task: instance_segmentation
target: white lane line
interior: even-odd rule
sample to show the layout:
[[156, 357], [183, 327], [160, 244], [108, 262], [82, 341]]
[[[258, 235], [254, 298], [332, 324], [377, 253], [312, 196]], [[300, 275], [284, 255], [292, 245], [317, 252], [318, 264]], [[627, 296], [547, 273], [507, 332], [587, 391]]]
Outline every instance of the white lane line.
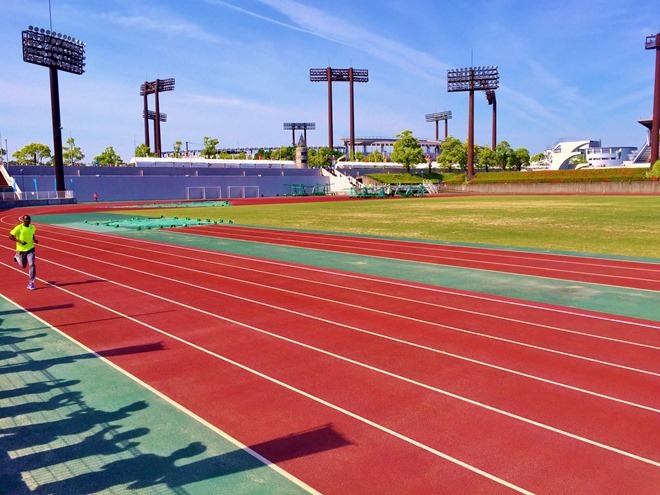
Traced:
[[[131, 286], [102, 277], [104, 281], [166, 302], [196, 312], [293, 344], [384, 375], [455, 399], [469, 404], [576, 440], [649, 464], [660, 467], [660, 462], [650, 459], [553, 427], [453, 393], [346, 357], [281, 335], [229, 318]], [[131, 320], [149, 327], [161, 333], [175, 338], [196, 348], [251, 371], [252, 369], [218, 355], [209, 350], [139, 321], [127, 315], [111, 310]], [[90, 277], [99, 278], [98, 276], [49, 260], [48, 262], [64, 269], [83, 274]], [[323, 400], [301, 391], [305, 395], [319, 401]], [[96, 304], [92, 301], [77, 295], [79, 297], [91, 303]], [[185, 284], [193, 287], [200, 288], [193, 284]], [[282, 382], [277, 381], [285, 386], [290, 387]], [[400, 438], [409, 438], [401, 435]], [[273, 377], [267, 378], [275, 381]], [[169, 279], [173, 282], [181, 282]], [[290, 388], [296, 391], [300, 389]], [[332, 404], [333, 408], [338, 407]], [[109, 309], [102, 305], [97, 305]], [[362, 419], [367, 419], [354, 415]]]
[[[400, 251], [381, 249], [370, 247], [348, 247], [361, 252], [353, 252], [357, 256], [367, 256], [436, 265], [443, 265], [442, 260], [469, 261], [474, 264], [476, 260], [446, 256], [441, 256], [421, 254], [416, 255], [424, 259], [439, 260], [439, 262], [400, 258], [396, 256], [392, 257], [391, 253], [400, 254]], [[660, 283], [659, 280], [628, 276], [607, 274], [557, 268], [552, 268], [482, 260], [477, 261], [487, 265], [521, 268], [550, 272], [585, 275], [617, 279]], [[255, 235], [240, 234], [220, 238], [274, 245], [279, 246], [283, 245]], [[333, 250], [326, 247], [328, 243], [315, 241], [300, 241], [310, 245], [298, 246], [284, 243], [285, 246], [336, 253], [341, 251]], [[556, 276], [548, 275], [533, 275], [507, 271], [507, 273], [523, 276], [534, 276], [542, 278], [560, 279]], [[582, 282], [585, 283], [617, 287], [622, 287], [614, 283], [593, 282]], [[477, 268], [473, 266], [464, 266], [465, 269], [485, 271], [493, 271], [493, 268]], [[195, 235], [196, 233], [189, 230], [185, 233]], [[652, 289], [636, 288], [635, 290], [654, 290]], [[287, 239], [275, 238], [273, 239], [285, 241]], [[323, 247], [312, 247], [316, 245]]]
[[[153, 387], [117, 365], [105, 357], [99, 354], [67, 334], [21, 306], [4, 295], [0, 294], [1, 297], [15, 306], [22, 309], [32, 317], [84, 350], [93, 355], [138, 384], [148, 390], [193, 419], [202, 424], [223, 438], [257, 459], [265, 465], [269, 467], [288, 480], [314, 495], [320, 495], [322, 494], [266, 458], [251, 449], [230, 435], [188, 409]], [[99, 307], [103, 307], [100, 305], [61, 287], [45, 282], [52, 287], [89, 302]], [[125, 316], [113, 310], [104, 307], [109, 311], [121, 316]]]
[[[660, 373], [632, 367], [575, 354], [504, 338], [443, 324], [421, 320], [410, 317], [404, 317], [396, 314], [386, 313], [391, 316], [450, 330], [532, 349], [595, 363], [602, 365], [653, 376], [660, 376]], [[109, 262], [90, 257], [77, 253], [50, 247], [48, 249], [75, 256], [95, 262], [157, 278], [163, 279], [170, 282], [208, 291], [221, 295], [301, 316], [325, 322], [334, 325], [340, 325], [339, 323], [281, 307], [258, 301], [215, 289], [201, 287], [196, 284], [190, 283], [160, 275], [154, 273]], [[143, 262], [145, 258], [133, 257]], [[157, 262], [166, 266], [170, 264]], [[192, 271], [194, 269], [186, 269]]]
[[[141, 244], [146, 244], [158, 249], [169, 248], [184, 251], [190, 251], [198, 254], [202, 253], [232, 259], [242, 260], [253, 264], [258, 263], [280, 267], [294, 269], [300, 272], [304, 271], [364, 281], [376, 282], [384, 284], [440, 294], [444, 294], [467, 299], [474, 299], [488, 302], [562, 314], [596, 320], [660, 330], [660, 325], [645, 323], [596, 314], [582, 313], [574, 310], [562, 309], [506, 299], [501, 299], [476, 293], [459, 292], [441, 287], [415, 284], [392, 279], [378, 278], [363, 274], [355, 274], [346, 272], [330, 270], [312, 266], [293, 264], [286, 262], [226, 253], [218, 251], [208, 250], [200, 248], [134, 238], [119, 237], [111, 234], [95, 233], [96, 237], [107, 237], [111, 239], [110, 243], [116, 246], [118, 237], [124, 242], [128, 240]], [[59, 235], [79, 238], [67, 232], [80, 230], [68, 228], [53, 229]], [[450, 309], [460, 310], [462, 309], [446, 306]], [[62, 242], [60, 238], [55, 239]]]
[[[95, 232], [96, 240], [100, 237], [109, 237], [116, 246], [118, 237], [124, 244], [129, 240], [139, 244], [146, 244], [156, 247], [161, 250], [165, 247], [195, 252], [197, 257], [201, 253], [246, 261], [252, 263], [260, 263], [316, 273], [320, 273], [366, 281], [372, 281], [395, 286], [424, 290], [436, 294], [441, 294], [496, 303], [500, 304], [527, 308], [585, 318], [601, 321], [605, 321], [660, 330], [660, 325], [656, 325], [595, 314], [582, 313], [577, 311], [550, 307], [531, 303], [498, 298], [494, 296], [486, 296], [482, 294], [466, 292], [459, 292], [438, 286], [420, 285], [393, 279], [377, 278], [369, 275], [335, 271], [312, 266], [300, 265], [280, 261], [226, 253], [194, 247], [184, 246], [167, 242], [159, 242], [129, 237], [122, 237], [115, 235]], [[59, 235], [67, 235], [80, 238], [66, 232], [77, 231], [89, 234], [89, 231], [67, 227], [51, 228]], [[221, 241], [222, 237], [214, 239]]]
[[[547, 329], [602, 340], [657, 350], [660, 350], [658, 346], [598, 335], [560, 327], [496, 315], [473, 310], [419, 300], [414, 300], [413, 303], [435, 308], [446, 309], [467, 314]], [[355, 305], [327, 297], [318, 297], [273, 286], [244, 280], [217, 274], [212, 274], [191, 268], [178, 266], [179, 269], [191, 271], [251, 285], [268, 288], [274, 290], [327, 301], [331, 301], [337, 304], [363, 308], [365, 310], [394, 316], [406, 319], [403, 315], [393, 314], [362, 306]], [[312, 284], [334, 288], [342, 292], [348, 290], [372, 296], [377, 296], [402, 301], [407, 303], [411, 302], [410, 298], [401, 297], [391, 294], [360, 289], [345, 285], [333, 284], [312, 279], [307, 281]], [[265, 271], [207, 259], [206, 263], [233, 269], [300, 281], [300, 276], [292, 276], [279, 273], [275, 274]], [[190, 260], [189, 256], [172, 253], [159, 252], [163, 255]], [[168, 263], [161, 262], [148, 258], [143, 261], [169, 266]], [[84, 246], [88, 249], [106, 252], [108, 251], [101, 248], [90, 246]], [[115, 255], [141, 259], [124, 253], [114, 252]], [[152, 252], [152, 250], [145, 248], [131, 248], [132, 252], [136, 250]], [[58, 238], [57, 242], [79, 245], [79, 243], [72, 243]], [[108, 241], [99, 240], [98, 242], [115, 246], [117, 245]], [[408, 318], [414, 321], [433, 323], [423, 320]]]
[[[302, 316], [349, 330], [406, 345], [437, 354], [442, 355], [511, 374], [596, 397], [656, 413], [660, 413], [660, 409], [608, 395], [530, 374], [453, 353], [407, 340], [394, 337], [311, 315], [267, 304], [265, 306]], [[425, 324], [452, 329], [446, 326], [424, 320], [419, 320], [377, 310], [368, 310], [390, 316], [405, 318]], [[189, 268], [177, 267], [180, 269], [194, 272], [209, 276], [214, 276], [228, 279], [236, 283], [236, 279]], [[333, 301], [325, 298], [282, 289], [276, 289], [288, 293], [313, 298], [324, 302]], [[202, 288], [224, 296], [229, 294], [213, 289]], [[121, 256], [137, 259], [144, 262], [144, 258], [121, 254]], [[269, 286], [251, 282], [245, 282], [259, 287], [272, 288]], [[353, 306], [347, 303], [336, 302], [351, 307], [365, 309], [360, 306]], [[256, 301], [238, 297], [241, 299], [258, 304], [263, 304]], [[169, 265], [165, 263], [148, 260], [153, 263]], [[88, 247], [88, 249], [100, 249]]]
[[[539, 262], [583, 265], [587, 267], [592, 267], [641, 271], [645, 273], [660, 271], [660, 264], [650, 261], [620, 260], [595, 256], [585, 257], [539, 252], [537, 253], [512, 249], [505, 249], [465, 246], [457, 246], [419, 241], [405, 241], [388, 238], [363, 237], [342, 235], [341, 233], [330, 233], [324, 232], [316, 233], [296, 231], [290, 231], [239, 225], [232, 225], [231, 229], [238, 232], [245, 231], [252, 232], [256, 235], [274, 233], [278, 235], [290, 235], [290, 237], [277, 238], [285, 240], [295, 240], [308, 238], [317, 241], [321, 238], [330, 241], [338, 240], [348, 242], [347, 246], [351, 247], [355, 244], [373, 246], [374, 242], [384, 242], [393, 247], [408, 248], [419, 248], [423, 251], [447, 251], [459, 254], [511, 258], [517, 261], [524, 260]], [[643, 267], [602, 264], [603, 263], [614, 263], [648, 265]], [[215, 233], [216, 231], [205, 226], [200, 226], [199, 230]], [[586, 263], [585, 259], [594, 260], [598, 263]]]
[[[518, 492], [529, 495], [534, 494], [509, 482], [429, 446], [366, 418], [268, 375], [184, 339], [154, 326], [141, 321], [62, 287], [43, 282], [89, 303], [149, 329], [211, 356], [300, 395], [381, 431], [441, 458]], [[261, 330], [193, 307], [110, 280], [102, 279], [106, 282], [175, 304], [191, 310], [200, 312], [242, 326], [261, 332], [268, 333]], [[71, 270], [95, 278], [99, 278], [92, 274], [50, 261], [52, 263], [65, 269]]]

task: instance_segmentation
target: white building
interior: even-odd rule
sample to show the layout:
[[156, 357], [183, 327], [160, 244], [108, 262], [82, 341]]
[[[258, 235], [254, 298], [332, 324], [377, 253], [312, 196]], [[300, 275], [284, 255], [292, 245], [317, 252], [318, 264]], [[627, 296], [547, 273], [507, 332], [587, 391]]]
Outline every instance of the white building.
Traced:
[[[593, 140], [560, 140], [551, 148], [546, 151], [546, 158], [550, 170], [560, 170], [580, 168], [585, 168], [620, 167], [625, 166], [626, 162], [631, 162], [635, 157], [638, 151], [636, 147], [601, 147], [601, 142]], [[576, 166], [570, 160], [581, 155], [584, 156], [587, 162]]]

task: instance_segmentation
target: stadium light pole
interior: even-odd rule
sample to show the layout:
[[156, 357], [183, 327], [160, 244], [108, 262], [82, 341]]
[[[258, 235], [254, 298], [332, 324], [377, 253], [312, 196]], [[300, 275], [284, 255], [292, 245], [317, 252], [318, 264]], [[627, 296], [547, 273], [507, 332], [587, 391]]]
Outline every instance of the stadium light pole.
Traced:
[[53, 159], [58, 197], [65, 197], [65, 185], [63, 168], [62, 129], [60, 112], [58, 70], [80, 75], [84, 73], [85, 59], [85, 43], [72, 37], [41, 28], [30, 26], [22, 32], [23, 61], [49, 68], [53, 141]]
[[[145, 120], [145, 144], [149, 147], [148, 126], [148, 118], [149, 112], [147, 104], [147, 94], [155, 94], [155, 115], [161, 115], [159, 108], [159, 93], [161, 92], [174, 90], [175, 83], [175, 79], [171, 78], [169, 79], [157, 79], [154, 81], [143, 83], [140, 88], [140, 95], [144, 97], [144, 105], [143, 116]], [[161, 157], [162, 153], [160, 126], [161, 119], [154, 119], [154, 143], [155, 153], [157, 157]]]
[[332, 105], [332, 82], [349, 82], [349, 108], [350, 130], [350, 151], [354, 154], [355, 143], [354, 120], [354, 82], [368, 82], [368, 70], [348, 68], [349, 69], [333, 69], [329, 67], [324, 69], [310, 69], [310, 82], [328, 82], [328, 116], [329, 148], [334, 149], [333, 138]]
[[[439, 121], [444, 121], [445, 125], [444, 132], [444, 139], [446, 140], [448, 136], [448, 120], [452, 118], [452, 111], [444, 111], [425, 115], [426, 122], [435, 122], [435, 140], [439, 142]], [[440, 153], [439, 152], [438, 146], [436, 146], [436, 154]]]
[[660, 132], [660, 33], [646, 37], [645, 49], [649, 50], [656, 49], [655, 77], [653, 111], [651, 131], [651, 145], [650, 166], [653, 167], [654, 163], [658, 160], [659, 154]]
[[494, 90], [487, 90], [485, 93], [488, 104], [492, 106], [492, 132], [491, 149], [494, 151], [496, 147], [497, 133], [497, 104], [496, 95]]
[[454, 92], [465, 91], [469, 92], [468, 140], [467, 147], [468, 158], [467, 169], [468, 178], [474, 177], [474, 90], [481, 90], [485, 91], [498, 89], [499, 83], [499, 77], [498, 68], [496, 67], [472, 67], [448, 70], [447, 79], [447, 88], [448, 92]]
[[[154, 121], [154, 137], [157, 131], [156, 126], [156, 111], [147, 110], [146, 117], [143, 111], [143, 117], [147, 123], [149, 120]], [[159, 113], [159, 122], [167, 122], [167, 113]], [[145, 144], [149, 147], [148, 134], [148, 127], [146, 136], [147, 140]]]
[[292, 130], [292, 143], [295, 147], [296, 143], [295, 136], [295, 130], [303, 130], [305, 143], [307, 146], [307, 129], [311, 130], [315, 130], [315, 123], [311, 122], [312, 123], [296, 123], [290, 122], [292, 123], [283, 123], [283, 130]]

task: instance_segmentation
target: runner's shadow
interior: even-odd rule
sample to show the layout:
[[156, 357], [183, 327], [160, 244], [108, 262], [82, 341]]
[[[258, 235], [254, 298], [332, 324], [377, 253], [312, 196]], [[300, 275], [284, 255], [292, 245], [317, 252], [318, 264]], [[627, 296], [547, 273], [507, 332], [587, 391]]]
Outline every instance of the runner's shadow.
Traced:
[[101, 470], [42, 485], [35, 490], [33, 494], [66, 495], [73, 493], [94, 493], [110, 489], [115, 486], [126, 485], [129, 490], [139, 490], [164, 485], [172, 489], [182, 488], [190, 484], [264, 467], [264, 462], [248, 452], [252, 451], [262, 455], [269, 453], [275, 457], [265, 457], [271, 462], [279, 462], [336, 448], [347, 446], [351, 444], [347, 439], [333, 429], [330, 424], [319, 428], [286, 436], [251, 446], [246, 450], [235, 450], [228, 453], [185, 463], [180, 461], [202, 455], [208, 448], [200, 442], [193, 442], [167, 456], [161, 456], [153, 454], [142, 454], [134, 458], [120, 460], [106, 464]]
[[87, 280], [74, 282], [66, 282], [50, 281], [46, 281], [47, 284], [52, 286], [59, 287], [64, 287], [68, 286], [81, 285], [97, 283], [106, 283], [109, 281], [102, 279], [91, 279]]

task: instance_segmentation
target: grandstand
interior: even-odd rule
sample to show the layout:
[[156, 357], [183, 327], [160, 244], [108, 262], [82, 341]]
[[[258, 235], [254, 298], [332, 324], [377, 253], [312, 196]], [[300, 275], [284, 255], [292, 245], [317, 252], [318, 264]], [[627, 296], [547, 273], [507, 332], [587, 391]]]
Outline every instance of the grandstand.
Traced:
[[[269, 197], [290, 195], [292, 183], [318, 189], [320, 185], [330, 185], [330, 179], [322, 174], [320, 169], [296, 168], [293, 162], [288, 161], [155, 159], [134, 159], [131, 166], [107, 167], [92, 166], [88, 167], [64, 166], [64, 180], [68, 195], [78, 202], [91, 202], [96, 191], [101, 201], [128, 201], [181, 200], [203, 198], [223, 199], [235, 197]], [[5, 166], [3, 173], [12, 192], [13, 200], [42, 200], [56, 197], [55, 171], [53, 166]]]

